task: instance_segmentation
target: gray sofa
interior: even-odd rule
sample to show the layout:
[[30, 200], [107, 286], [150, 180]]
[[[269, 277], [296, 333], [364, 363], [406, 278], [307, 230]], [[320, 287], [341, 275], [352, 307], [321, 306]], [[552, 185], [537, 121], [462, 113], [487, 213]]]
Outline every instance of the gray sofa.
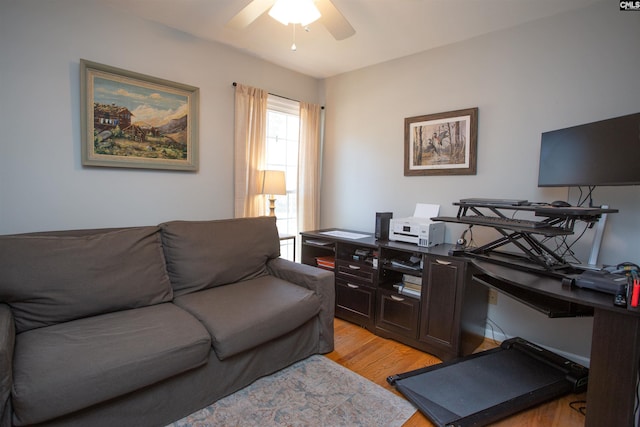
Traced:
[[330, 352], [333, 348], [334, 287], [332, 273], [279, 258], [279, 240], [274, 218], [263, 217], [213, 221], [174, 221], [155, 226], [111, 229], [44, 232], [0, 237], [0, 426], [162, 426], [177, 420], [265, 376], [313, 354]]

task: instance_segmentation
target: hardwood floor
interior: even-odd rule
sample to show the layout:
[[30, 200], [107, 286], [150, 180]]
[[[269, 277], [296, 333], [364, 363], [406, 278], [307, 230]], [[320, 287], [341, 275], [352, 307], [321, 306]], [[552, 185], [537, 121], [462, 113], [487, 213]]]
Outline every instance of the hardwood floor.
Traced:
[[[361, 327], [336, 318], [335, 323], [335, 350], [325, 356], [400, 396], [403, 396], [387, 383], [386, 378], [390, 375], [409, 371], [441, 362], [438, 358], [400, 343], [379, 337]], [[565, 427], [584, 426], [584, 416], [570, 407], [570, 403], [574, 401], [586, 400], [586, 393], [581, 394], [573, 394], [551, 401], [498, 422], [491, 425], [498, 427], [526, 426]], [[416, 412], [402, 427], [433, 427], [432, 423], [420, 412]], [[486, 340], [480, 349], [486, 349], [497, 345]]]

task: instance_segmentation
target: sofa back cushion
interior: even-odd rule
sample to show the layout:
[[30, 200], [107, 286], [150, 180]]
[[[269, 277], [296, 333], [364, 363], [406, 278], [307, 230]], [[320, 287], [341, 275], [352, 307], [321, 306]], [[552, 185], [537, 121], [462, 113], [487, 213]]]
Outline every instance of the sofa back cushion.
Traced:
[[0, 301], [11, 305], [18, 333], [35, 328], [95, 315], [171, 301], [173, 296], [164, 261], [159, 227], [141, 227], [112, 230], [77, 231], [0, 236]]
[[257, 277], [267, 274], [266, 263], [269, 259], [280, 257], [280, 250], [278, 234], [274, 217], [256, 217], [206, 221], [175, 221], [161, 224], [163, 245], [169, 276], [176, 296], [217, 286]]

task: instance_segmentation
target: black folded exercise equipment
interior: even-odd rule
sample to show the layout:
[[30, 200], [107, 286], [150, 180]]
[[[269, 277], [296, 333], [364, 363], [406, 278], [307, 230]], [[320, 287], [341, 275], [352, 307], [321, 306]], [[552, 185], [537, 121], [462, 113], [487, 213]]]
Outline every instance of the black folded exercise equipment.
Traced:
[[578, 393], [586, 390], [589, 369], [518, 337], [504, 341], [498, 348], [477, 353], [445, 363], [391, 376], [387, 380], [412, 402], [428, 418], [439, 427], [483, 426], [544, 402], [573, 392]]

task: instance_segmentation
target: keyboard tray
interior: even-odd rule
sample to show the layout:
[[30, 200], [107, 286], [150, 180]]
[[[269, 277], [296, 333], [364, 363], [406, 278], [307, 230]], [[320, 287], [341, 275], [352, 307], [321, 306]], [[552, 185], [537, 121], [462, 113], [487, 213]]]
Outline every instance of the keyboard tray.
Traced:
[[515, 227], [529, 228], [533, 229], [550, 227], [548, 223], [543, 221], [530, 220], [513, 218], [493, 216], [468, 215], [463, 218], [480, 225], [487, 225], [497, 227], [503, 226], [506, 227]]

